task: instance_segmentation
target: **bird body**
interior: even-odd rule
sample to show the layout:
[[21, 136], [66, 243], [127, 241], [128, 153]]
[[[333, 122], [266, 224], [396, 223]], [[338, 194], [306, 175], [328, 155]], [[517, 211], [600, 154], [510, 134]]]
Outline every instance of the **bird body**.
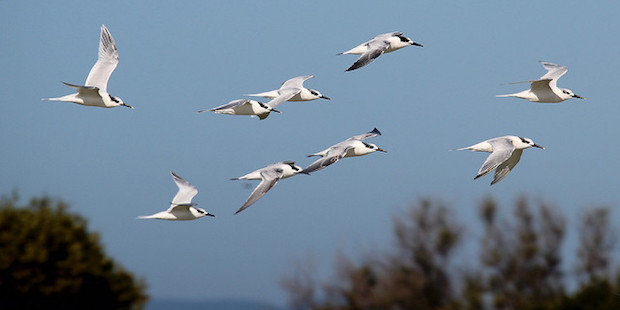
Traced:
[[89, 73], [84, 86], [76, 85], [63, 82], [64, 84], [77, 90], [76, 93], [54, 98], [42, 98], [45, 100], [71, 102], [83, 105], [110, 108], [120, 106], [128, 107], [133, 109], [133, 107], [125, 103], [118, 97], [111, 95], [107, 92], [107, 86], [110, 76], [117, 66], [119, 61], [119, 55], [113, 38], [105, 25], [102, 25], [101, 30], [99, 49], [97, 61]]
[[516, 165], [520, 160], [523, 150], [532, 147], [544, 149], [543, 147], [534, 143], [531, 139], [515, 136], [503, 136], [501, 137], [493, 138], [473, 145], [468, 147], [461, 148], [456, 150], [468, 150], [480, 152], [487, 152], [491, 153], [481, 167], [474, 179], [477, 179], [487, 174], [495, 169], [495, 175], [491, 185], [495, 184], [504, 178]]
[[525, 90], [517, 93], [500, 95], [496, 95], [496, 97], [514, 97], [524, 99], [532, 102], [551, 103], [558, 103], [573, 98], [586, 99], [575, 94], [569, 89], [561, 88], [557, 87], [557, 80], [568, 71], [567, 67], [547, 62], [539, 61], [548, 72], [537, 80], [531, 81], [513, 83], [513, 84], [524, 83], [530, 83], [530, 89]]
[[245, 96], [262, 97], [273, 99], [265, 104], [273, 108], [286, 101], [308, 101], [321, 98], [331, 100], [329, 97], [324, 96], [319, 92], [315, 90], [306, 88], [303, 86], [303, 82], [315, 76], [311, 75], [306, 75], [292, 78], [284, 82], [279, 89], [270, 91], [252, 94], [248, 94]]
[[254, 190], [243, 205], [234, 213], [237, 214], [250, 206], [258, 200], [272, 188], [276, 185], [279, 180], [291, 177], [303, 170], [293, 162], [279, 162], [254, 171], [240, 177], [231, 179], [234, 180], [262, 180]]
[[392, 52], [410, 45], [414, 45], [422, 47], [422, 45], [413, 41], [409, 38], [402, 35], [402, 32], [392, 32], [375, 36], [372, 40], [363, 43], [347, 51], [341, 53], [338, 55], [347, 54], [354, 54], [361, 55], [353, 65], [345, 71], [351, 71], [362, 67], [373, 61], [382, 54]]
[[245, 115], [258, 116], [260, 120], [267, 118], [272, 111], [278, 113], [281, 111], [276, 110], [272, 107], [260, 102], [255, 100], [245, 99], [238, 99], [212, 109], [197, 111], [199, 112], [212, 111], [217, 114], [241, 115]]
[[178, 175], [171, 171], [171, 174], [178, 188], [178, 192], [174, 197], [169, 208], [165, 211], [159, 212], [152, 215], [143, 216], [139, 216], [138, 219], [151, 219], [174, 220], [192, 220], [207, 216], [214, 216], [203, 209], [194, 207], [198, 204], [191, 202], [193, 198], [198, 192], [196, 187]]
[[364, 134], [354, 136], [344, 141], [338, 143], [320, 152], [309, 155], [307, 157], [316, 156], [320, 156], [321, 158], [317, 160], [307, 167], [303, 169], [300, 173], [308, 174], [315, 171], [322, 169], [336, 162], [341, 158], [350, 157], [361, 156], [378, 151], [385, 152], [386, 151], [376, 146], [375, 144], [364, 142], [365, 139], [381, 135], [378, 129], [374, 128], [372, 131]]

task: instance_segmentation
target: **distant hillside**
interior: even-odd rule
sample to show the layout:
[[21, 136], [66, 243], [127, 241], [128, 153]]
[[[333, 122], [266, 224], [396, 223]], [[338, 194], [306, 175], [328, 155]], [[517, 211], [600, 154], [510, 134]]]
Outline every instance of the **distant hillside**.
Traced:
[[176, 299], [160, 299], [154, 298], [149, 301], [146, 306], [146, 310], [283, 310], [284, 308], [279, 307], [265, 303], [256, 301], [238, 300], [189, 300], [191, 301]]

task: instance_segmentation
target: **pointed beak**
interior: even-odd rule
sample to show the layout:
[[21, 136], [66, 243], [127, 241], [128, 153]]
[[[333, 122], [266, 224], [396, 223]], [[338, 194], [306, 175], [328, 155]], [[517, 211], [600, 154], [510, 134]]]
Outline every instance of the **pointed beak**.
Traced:
[[319, 97], [327, 100], [331, 100], [331, 98], [321, 95], [323, 96]]
[[215, 217], [215, 215], [209, 213], [205, 214], [208, 216]]
[[535, 144], [534, 143], [533, 147], [536, 147], [544, 150], [545, 148], [539, 145]]
[[387, 151], [381, 148], [377, 148], [377, 151], [379, 151], [387, 153]]
[[134, 107], [125, 103], [121, 104], [121, 105], [129, 108], [134, 109]]
[[586, 98], [584, 97], [578, 96], [580, 95], [573, 94], [573, 97], [576, 98], [583, 99], [581, 100], [586, 100]]
[[411, 45], [413, 45], [423, 47], [423, 45], [412, 41]]
[[275, 109], [271, 109], [272, 112], [281, 113], [280, 111]]

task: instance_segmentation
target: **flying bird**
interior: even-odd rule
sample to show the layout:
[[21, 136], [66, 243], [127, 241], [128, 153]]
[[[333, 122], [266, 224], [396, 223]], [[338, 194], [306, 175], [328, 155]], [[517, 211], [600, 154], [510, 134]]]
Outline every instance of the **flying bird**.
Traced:
[[372, 40], [363, 43], [352, 49], [338, 54], [338, 55], [347, 54], [356, 54], [361, 55], [354, 64], [344, 71], [351, 71], [362, 67], [373, 61], [384, 53], [389, 53], [407, 46], [413, 45], [422, 47], [422, 45], [411, 40], [410, 38], [403, 36], [402, 32], [392, 32], [375, 36]]
[[44, 98], [41, 100], [46, 100], [70, 102], [88, 106], [95, 106], [109, 108], [120, 106], [128, 107], [133, 109], [133, 107], [123, 102], [121, 98], [112, 95], [107, 92], [107, 86], [110, 76], [117, 66], [119, 61], [119, 55], [113, 38], [105, 25], [102, 25], [100, 39], [98, 55], [98, 60], [92, 68], [87, 78], [84, 86], [75, 85], [63, 82], [67, 86], [77, 89], [77, 93], [67, 95], [55, 98]]
[[159, 212], [155, 214], [146, 216], [139, 216], [138, 219], [151, 219], [174, 220], [192, 220], [207, 216], [215, 216], [200, 208], [196, 208], [197, 203], [192, 203], [193, 196], [197, 195], [198, 191], [196, 187], [178, 175], [171, 171], [172, 177], [178, 188], [178, 192], [174, 197], [169, 208], [165, 211]]
[[375, 152], [377, 151], [386, 152], [386, 151], [376, 146], [375, 144], [364, 142], [365, 139], [381, 135], [380, 131], [376, 127], [373, 130], [367, 133], [354, 136], [346, 140], [336, 144], [320, 152], [313, 154], [307, 156], [309, 157], [316, 156], [320, 156], [321, 158], [317, 160], [300, 172], [306, 174], [322, 169], [336, 162], [341, 158], [348, 157], [360, 156]]
[[561, 88], [557, 87], [557, 80], [568, 71], [567, 67], [544, 61], [539, 61], [548, 72], [537, 80], [512, 83], [510, 84], [526, 83], [530, 83], [530, 89], [525, 90], [517, 93], [501, 95], [496, 95], [496, 97], [515, 97], [534, 102], [551, 103], [558, 103], [571, 98], [587, 99], [573, 93], [570, 89]]
[[254, 171], [240, 177], [231, 179], [232, 180], [262, 180], [254, 190], [243, 205], [234, 213], [236, 214], [242, 211], [252, 205], [264, 195], [273, 187], [275, 186], [280, 179], [288, 178], [295, 175], [303, 169], [291, 161], [279, 162]]
[[482, 152], [487, 152], [491, 153], [483, 164], [474, 178], [474, 180], [479, 178], [487, 174], [493, 170], [495, 170], [494, 178], [490, 185], [493, 185], [503, 179], [516, 165], [520, 160], [523, 150], [532, 147], [543, 149], [545, 148], [534, 143], [531, 139], [517, 136], [503, 136], [501, 137], [493, 138], [468, 147], [457, 149], [458, 150], [468, 150]]
[[303, 85], [304, 81], [314, 77], [313, 75], [307, 75], [292, 78], [284, 82], [279, 89], [255, 94], [246, 94], [246, 96], [261, 97], [271, 98], [272, 100], [266, 103], [267, 106], [274, 108], [278, 105], [286, 101], [308, 101], [322, 98], [327, 100], [331, 100], [331, 98], [324, 96], [319, 92], [315, 90], [306, 88]]
[[258, 116], [260, 120], [267, 118], [271, 112], [281, 113], [277, 110], [272, 107], [260, 102], [255, 100], [245, 99], [236, 99], [238, 100], [233, 100], [226, 104], [217, 107], [212, 109], [203, 110], [197, 111], [199, 112], [212, 111], [217, 114], [241, 115], [245, 115]]

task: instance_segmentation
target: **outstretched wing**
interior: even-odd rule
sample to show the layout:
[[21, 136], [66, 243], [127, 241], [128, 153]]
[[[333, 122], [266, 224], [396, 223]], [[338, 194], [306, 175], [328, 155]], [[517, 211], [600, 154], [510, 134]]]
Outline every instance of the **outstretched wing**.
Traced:
[[258, 200], [265, 194], [273, 187], [274, 187], [281, 178], [283, 174], [283, 171], [280, 167], [275, 169], [265, 170], [260, 173], [262, 180], [258, 186], [254, 190], [243, 205], [234, 213], [236, 214], [242, 211], [250, 206]]
[[344, 71], [351, 71], [362, 67], [368, 64], [384, 53], [389, 46], [388, 42], [382, 39], [373, 39], [367, 43], [368, 49], [362, 54], [360, 56], [357, 60], [352, 66]]
[[550, 83], [551, 87], [555, 87], [558, 79], [562, 76], [567, 73], [568, 70], [566, 66], [563, 66], [548, 62], [543, 61], [539, 61], [542, 65], [548, 72], [540, 78], [538, 79], [540, 80], [544, 80], [548, 79], [550, 80], [549, 85]]
[[515, 149], [515, 148], [509, 140], [505, 138], [501, 138], [488, 142], [492, 145], [493, 151], [487, 158], [479, 170], [477, 175], [474, 179], [478, 178], [485, 175], [496, 168], [509, 159]]
[[313, 75], [307, 75], [305, 76], [300, 76], [292, 78], [286, 81], [282, 84], [280, 88], [281, 90], [287, 88], [303, 88], [303, 83], [307, 80], [314, 77]]
[[373, 130], [367, 133], [362, 134], [351, 137], [348, 139], [346, 140], [357, 140], [362, 141], [368, 138], [374, 137], [382, 134], [380, 132], [377, 128], [374, 128]]
[[85, 85], [97, 87], [102, 90], [107, 92], [107, 86], [110, 76], [117, 66], [119, 61], [119, 55], [113, 38], [105, 25], [102, 25], [98, 55], [98, 60], [92, 68], [86, 80]]
[[99, 96], [99, 88], [91, 86], [83, 86], [71, 84], [65, 82], [61, 82], [65, 85], [76, 89], [80, 95], [87, 96]]
[[192, 199], [198, 192], [197, 188], [186, 180], [171, 171], [171, 174], [179, 190], [172, 200], [172, 206], [177, 205], [187, 205], [191, 204]]
[[250, 102], [250, 99], [236, 99], [238, 100], [233, 100], [231, 101], [226, 104], [216, 107], [212, 109], [203, 110], [197, 111], [200, 112], [210, 111], [214, 111], [231, 108], [242, 105], [247, 104]]
[[515, 150], [509, 158], [500, 165], [497, 168], [495, 172], [494, 179], [491, 184], [492, 185], [493, 185], [503, 179], [516, 165], [519, 161], [522, 154], [523, 150], [519, 149], [520, 150]]
[[273, 108], [282, 103], [289, 100], [296, 95], [301, 92], [301, 88], [286, 88], [278, 91], [279, 94], [280, 95], [265, 104]]
[[299, 173], [304, 173], [308, 174], [322, 169], [328, 166], [333, 164], [345, 156], [347, 152], [352, 146], [342, 146], [336, 145], [331, 148], [323, 157], [317, 160], [307, 167]]

